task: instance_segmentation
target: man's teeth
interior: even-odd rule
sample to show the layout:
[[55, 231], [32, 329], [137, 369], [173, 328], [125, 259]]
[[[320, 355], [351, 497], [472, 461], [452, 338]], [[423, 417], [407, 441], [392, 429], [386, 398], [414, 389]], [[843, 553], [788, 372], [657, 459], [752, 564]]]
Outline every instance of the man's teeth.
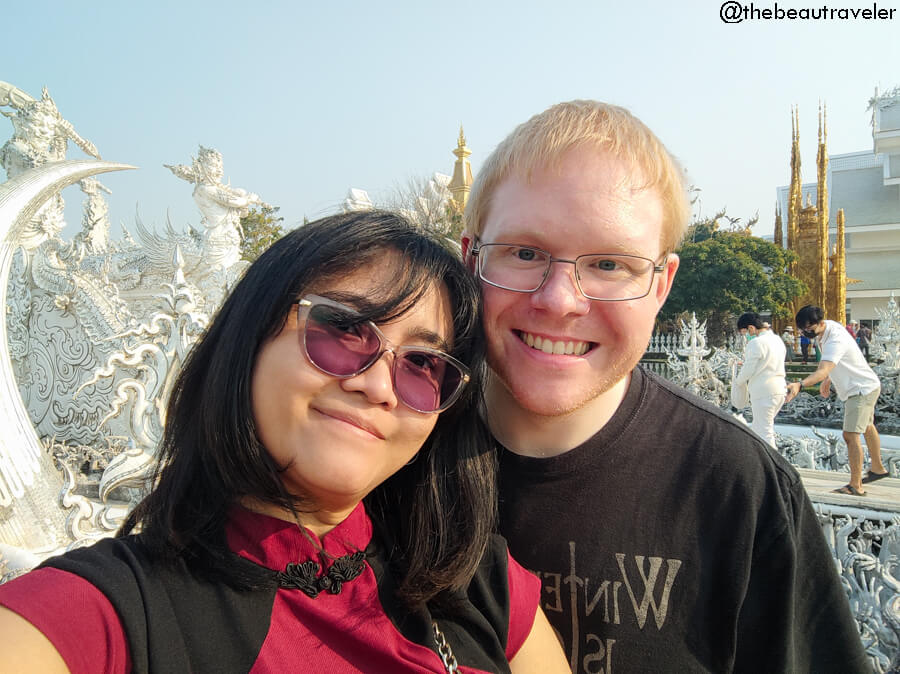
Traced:
[[548, 354], [567, 355], [575, 355], [580, 356], [587, 352], [589, 345], [587, 342], [579, 341], [556, 341], [522, 332], [520, 335], [521, 339], [529, 346]]

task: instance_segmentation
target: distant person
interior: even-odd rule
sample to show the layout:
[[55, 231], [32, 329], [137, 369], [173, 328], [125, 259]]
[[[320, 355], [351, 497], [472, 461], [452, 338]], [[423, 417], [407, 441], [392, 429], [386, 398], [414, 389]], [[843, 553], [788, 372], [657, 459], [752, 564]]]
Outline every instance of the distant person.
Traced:
[[785, 402], [786, 389], [785, 368], [785, 346], [782, 340], [772, 332], [756, 313], [748, 312], [741, 315], [737, 322], [738, 331], [749, 338], [744, 350], [744, 361], [741, 369], [732, 384], [737, 391], [745, 389], [749, 395], [753, 418], [751, 428], [773, 448], [777, 448], [774, 427], [775, 417]]
[[789, 325], [782, 334], [781, 338], [785, 346], [786, 354], [785, 358], [787, 362], [792, 362], [795, 356], [794, 352], [795, 342], [795, 334], [792, 326]]
[[808, 338], [805, 334], [801, 333], [800, 341], [801, 349], [802, 362], [804, 365], [808, 363], [810, 345], [812, 344], [812, 340]]
[[[820, 382], [820, 392], [823, 397], [829, 396], [832, 382], [840, 400], [844, 402], [843, 438], [847, 445], [850, 471], [850, 483], [834, 491], [848, 495], [865, 496], [863, 484], [887, 477], [889, 473], [882, 463], [880, 437], [874, 423], [874, 411], [881, 389], [880, 380], [865, 360], [855, 341], [840, 323], [825, 319], [824, 312], [820, 307], [807, 304], [796, 313], [796, 324], [810, 340], [814, 340], [822, 349], [822, 358], [816, 370], [802, 380], [788, 384], [788, 403], [804, 388]], [[870, 467], [865, 477], [862, 473], [863, 453], [860, 434], [864, 435], [870, 458]]]
[[870, 360], [870, 346], [872, 334], [871, 330], [867, 325], [862, 325], [857, 332], [857, 343], [867, 362]]
[[857, 336], [857, 325], [858, 325], [856, 320], [852, 320], [845, 325], [846, 329], [853, 339], [855, 340]]

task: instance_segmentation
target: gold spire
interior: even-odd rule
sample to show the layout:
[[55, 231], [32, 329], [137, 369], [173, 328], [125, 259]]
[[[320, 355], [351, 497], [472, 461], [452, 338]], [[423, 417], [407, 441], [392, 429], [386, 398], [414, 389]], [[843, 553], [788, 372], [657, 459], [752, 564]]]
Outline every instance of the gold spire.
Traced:
[[[792, 250], [797, 250], [799, 231], [799, 217], [802, 206], [802, 199], [801, 162], [799, 146], [799, 123], [798, 110], [796, 106], [791, 110], [792, 133], [792, 141], [790, 163], [791, 175], [788, 199], [787, 228], [787, 247]], [[797, 267], [796, 259], [790, 266], [790, 273], [796, 275]]]
[[816, 213], [817, 217], [817, 258], [814, 294], [814, 304], [824, 308], [826, 304], [829, 242], [829, 223], [827, 181], [828, 158], [825, 137], [823, 106], [820, 101], [819, 107], [818, 122], [817, 183]]
[[830, 258], [831, 268], [829, 272], [827, 304], [825, 308], [827, 316], [842, 324], [846, 322], [846, 260], [845, 237], [845, 218], [843, 209], [839, 209], [836, 216], [836, 224], [837, 230], [834, 251]]
[[827, 107], [820, 100], [818, 112], [818, 146], [816, 162], [817, 181], [815, 205], [811, 199], [811, 193], [807, 192], [804, 207], [799, 169], [799, 120], [795, 108], [792, 118], [791, 184], [789, 188], [788, 219], [788, 248], [796, 254], [796, 262], [791, 266], [790, 273], [804, 282], [808, 288], [807, 294], [794, 300], [794, 309], [805, 304], [814, 304], [825, 309], [826, 315], [833, 320], [844, 322], [846, 314], [846, 269], [845, 220], [843, 210], [839, 210], [836, 217], [837, 234], [834, 248], [829, 245], [829, 200], [828, 196]]
[[779, 247], [783, 247], [782, 217], [779, 204], [776, 201], [775, 210], [775, 225], [773, 241]]
[[452, 178], [448, 186], [451, 193], [455, 208], [460, 213], [464, 212], [473, 179], [471, 166], [468, 157], [472, 154], [466, 144], [463, 127], [461, 124], [456, 150], [454, 148], [453, 153], [457, 158], [454, 167]]

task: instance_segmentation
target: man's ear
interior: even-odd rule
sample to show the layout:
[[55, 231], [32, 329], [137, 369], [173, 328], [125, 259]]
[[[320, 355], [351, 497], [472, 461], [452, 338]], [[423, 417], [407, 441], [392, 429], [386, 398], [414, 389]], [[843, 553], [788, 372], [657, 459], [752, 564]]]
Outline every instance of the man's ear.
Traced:
[[475, 237], [467, 231], [464, 231], [461, 236], [461, 248], [463, 261], [470, 270], [474, 270], [474, 259], [471, 255], [471, 250]]
[[664, 270], [660, 273], [655, 292], [659, 309], [663, 306], [673, 285], [675, 276], [680, 263], [680, 259], [678, 255], [674, 253], [669, 253], [666, 260]]

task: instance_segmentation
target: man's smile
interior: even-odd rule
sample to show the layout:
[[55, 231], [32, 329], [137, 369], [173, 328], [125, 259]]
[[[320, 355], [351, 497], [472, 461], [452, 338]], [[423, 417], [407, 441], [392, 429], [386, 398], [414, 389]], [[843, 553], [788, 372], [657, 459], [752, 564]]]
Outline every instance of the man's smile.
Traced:
[[582, 341], [572, 340], [554, 340], [548, 337], [544, 337], [521, 331], [516, 331], [517, 337], [530, 347], [548, 354], [581, 356], [587, 352], [591, 347], [591, 343]]

